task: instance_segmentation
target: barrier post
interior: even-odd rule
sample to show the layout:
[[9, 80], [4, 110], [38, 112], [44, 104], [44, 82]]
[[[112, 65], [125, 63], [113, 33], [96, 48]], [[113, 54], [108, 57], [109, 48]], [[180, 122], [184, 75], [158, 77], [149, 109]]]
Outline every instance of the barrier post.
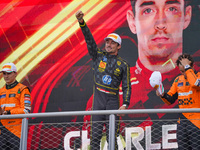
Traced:
[[27, 150], [27, 142], [28, 128], [28, 119], [27, 118], [23, 118], [22, 121], [21, 133], [20, 146], [20, 150]]
[[115, 115], [113, 114], [112, 113], [109, 117], [109, 150], [114, 150], [115, 148]]

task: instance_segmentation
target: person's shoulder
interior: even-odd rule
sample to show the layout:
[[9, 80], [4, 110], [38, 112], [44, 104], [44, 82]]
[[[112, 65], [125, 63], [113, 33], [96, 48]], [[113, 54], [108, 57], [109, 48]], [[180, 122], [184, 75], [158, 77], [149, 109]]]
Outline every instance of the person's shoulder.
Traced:
[[195, 73], [198, 78], [200, 77], [200, 72], [197, 72]]
[[21, 83], [19, 81], [17, 85], [19, 87], [25, 87], [27, 86]]
[[21, 92], [22, 91], [25, 89], [28, 89], [29, 91], [30, 93], [30, 91], [29, 87], [19, 82], [17, 85]]
[[4, 86], [0, 88], [0, 92], [5, 89], [5, 84]]
[[106, 51], [99, 48], [97, 48], [97, 52], [100, 54], [106, 55], [108, 53]]
[[174, 82], [177, 82], [181, 80], [184, 80], [185, 76], [184, 78], [184, 75], [178, 75], [174, 80]]
[[117, 63], [121, 62], [122, 64], [130, 66], [126, 60], [119, 56], [117, 57], [119, 62], [117, 62]]

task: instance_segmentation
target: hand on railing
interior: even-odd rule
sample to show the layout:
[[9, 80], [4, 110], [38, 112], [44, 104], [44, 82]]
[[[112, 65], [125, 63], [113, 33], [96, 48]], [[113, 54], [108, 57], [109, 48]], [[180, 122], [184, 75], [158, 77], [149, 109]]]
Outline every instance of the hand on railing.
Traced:
[[2, 109], [2, 107], [0, 107], [0, 115], [4, 115], [6, 111], [5, 110], [5, 105]]
[[[121, 110], [125, 110], [126, 108], [127, 107], [123, 105], [118, 109]], [[117, 114], [117, 116], [124, 116], [124, 114]]]

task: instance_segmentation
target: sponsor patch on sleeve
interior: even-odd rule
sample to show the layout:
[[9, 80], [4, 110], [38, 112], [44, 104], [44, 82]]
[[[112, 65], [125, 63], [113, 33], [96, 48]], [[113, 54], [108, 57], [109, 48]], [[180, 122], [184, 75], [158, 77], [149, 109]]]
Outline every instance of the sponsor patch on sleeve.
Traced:
[[30, 98], [26, 97], [24, 97], [24, 100], [26, 100], [30, 101]]
[[[24, 106], [26, 110], [31, 110], [31, 101], [27, 100], [24, 101]], [[30, 98], [29, 97], [29, 99], [30, 99]]]
[[31, 105], [26, 103], [25, 105], [24, 103], [25, 109], [27, 107], [31, 107]]
[[25, 100], [24, 103], [31, 104], [31, 101], [27, 100]]
[[24, 94], [24, 97], [29, 97], [30, 98], [31, 97], [30, 94]]
[[197, 79], [195, 83], [196, 86], [200, 86], [200, 79]]
[[29, 110], [25, 108], [24, 110], [25, 114], [31, 113], [30, 112], [30, 110]]
[[24, 94], [24, 100], [26, 101], [30, 101], [30, 97], [32, 97], [28, 94]]

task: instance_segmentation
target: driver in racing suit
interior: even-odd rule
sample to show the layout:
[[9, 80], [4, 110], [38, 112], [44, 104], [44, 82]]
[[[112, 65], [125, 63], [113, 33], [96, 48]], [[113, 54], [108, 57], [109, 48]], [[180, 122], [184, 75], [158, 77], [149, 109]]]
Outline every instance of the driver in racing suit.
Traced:
[[[2, 71], [4, 79], [6, 81], [6, 85], [0, 89], [0, 115], [24, 114], [30, 113], [31, 109], [31, 98], [30, 91], [28, 87], [20, 83], [16, 80], [17, 72], [16, 66], [12, 63], [6, 63], [3, 67]], [[21, 129], [22, 119], [1, 119], [0, 122], [0, 148], [1, 150], [8, 149], [12, 149], [14, 150], [19, 149], [21, 134]]]
[[[94, 93], [92, 110], [114, 110], [121, 109], [119, 110], [126, 109], [129, 105], [130, 97], [131, 93], [130, 72], [130, 68], [128, 63], [120, 57], [118, 56], [118, 52], [121, 47], [121, 40], [120, 36], [114, 33], [109, 34], [105, 39], [106, 42], [105, 47], [106, 51], [98, 49], [95, 41], [89, 29], [83, 19], [83, 15], [82, 11], [79, 11], [75, 14], [78, 20], [82, 31], [86, 41], [89, 53], [92, 58], [93, 62], [94, 84]], [[100, 142], [102, 134], [102, 130], [105, 122], [101, 122], [109, 119], [107, 115], [93, 115], [91, 118], [91, 129], [90, 134], [91, 134], [90, 138], [91, 140], [90, 149], [95, 150], [100, 150]], [[123, 97], [123, 104], [120, 108], [119, 93], [119, 86], [122, 81], [122, 89], [124, 94]], [[119, 123], [116, 123], [116, 128], [115, 126], [116, 132], [115, 137], [117, 137], [117, 133], [119, 130]], [[106, 124], [107, 139], [108, 141], [108, 122]], [[116, 139], [115, 141], [115, 149], [118, 149]], [[116, 120], [119, 120], [119, 116], [117, 116]]]
[[[175, 79], [173, 84], [168, 92], [161, 95], [156, 90], [156, 94], [161, 97], [161, 98], [166, 104], [170, 105], [173, 104], [178, 98], [178, 102], [179, 108], [200, 108], [200, 72], [196, 72], [193, 67], [194, 60], [193, 59], [190, 55], [186, 54], [181, 54], [183, 55], [180, 55], [176, 62], [178, 67], [182, 74]], [[200, 143], [199, 138], [200, 140], [200, 113], [182, 113], [178, 122], [177, 138], [178, 140], [178, 147], [180, 150], [185, 149], [200, 149]]]

